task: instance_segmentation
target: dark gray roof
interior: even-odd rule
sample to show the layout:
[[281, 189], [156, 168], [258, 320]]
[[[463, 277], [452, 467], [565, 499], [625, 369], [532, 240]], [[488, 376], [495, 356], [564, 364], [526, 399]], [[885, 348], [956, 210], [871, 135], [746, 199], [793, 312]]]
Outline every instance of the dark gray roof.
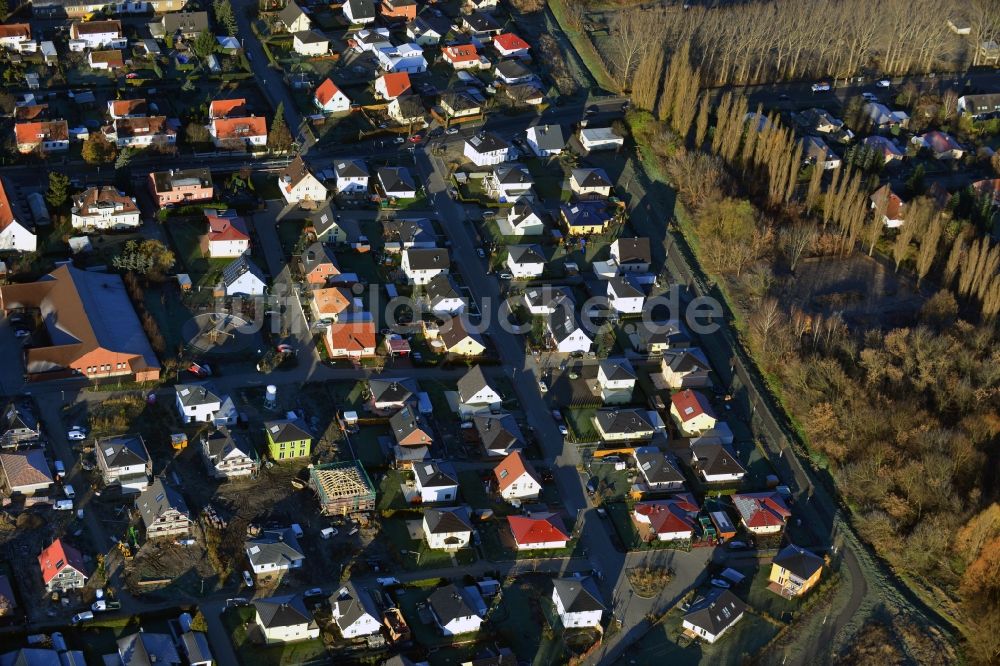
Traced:
[[[509, 59], [500, 61], [495, 68], [497, 73], [507, 79], [519, 79], [528, 77], [533, 75], [532, 71], [516, 60]], [[557, 147], [561, 148], [566, 144], [562, 143]]]
[[557, 308], [549, 317], [548, 325], [551, 333], [558, 343], [566, 339], [580, 328], [577, 322], [576, 311], [568, 308]]
[[431, 279], [425, 287], [425, 291], [432, 304], [444, 299], [463, 298], [459, 292], [457, 284], [450, 274], [440, 274]]
[[462, 402], [466, 402], [482, 389], [490, 386], [484, 374], [482, 368], [478, 365], [474, 365], [457, 381], [457, 390], [459, 398]]
[[605, 204], [600, 201], [582, 201], [570, 204], [565, 203], [561, 205], [560, 209], [564, 218], [570, 227], [581, 226], [592, 226], [603, 225], [610, 219], [610, 215], [607, 213]]
[[632, 434], [650, 431], [654, 429], [642, 409], [601, 409], [596, 412], [595, 417], [600, 424], [604, 432], [609, 433]]
[[476, 32], [500, 31], [502, 27], [498, 21], [490, 15], [482, 12], [477, 11], [462, 17], [463, 22], [471, 29]]
[[437, 236], [431, 221], [426, 218], [413, 218], [401, 219], [383, 220], [383, 232], [387, 239], [401, 242], [405, 244], [412, 243], [426, 243], [431, 242], [436, 243]]
[[189, 631], [182, 634], [180, 642], [183, 651], [188, 658], [189, 663], [209, 662], [212, 663], [214, 658], [210, 648], [206, 634], [198, 631]]
[[278, 12], [278, 18], [287, 30], [296, 20], [305, 15], [304, 11], [292, 0], [288, 0], [284, 8]]
[[659, 322], [655, 323], [655, 329], [650, 326], [638, 326], [638, 335], [641, 341], [647, 345], [665, 343], [674, 346], [690, 343], [690, 338], [686, 331], [680, 322], [676, 320], [670, 320], [666, 322]]
[[441, 248], [410, 248], [404, 251], [407, 255], [410, 268], [416, 270], [428, 270], [437, 268], [448, 269], [450, 265], [450, 259], [448, 250]]
[[181, 660], [178, 654], [171, 635], [141, 631], [134, 634], [124, 636], [117, 641], [119, 655], [124, 666], [154, 666], [180, 664]]
[[136, 500], [136, 505], [147, 528], [163, 515], [170, 510], [174, 510], [189, 516], [188, 508], [181, 494], [171, 486], [164, 484], [162, 478], [156, 477], [149, 485], [146, 490], [142, 492]]
[[410, 399], [417, 391], [416, 381], [406, 378], [400, 378], [398, 379], [373, 379], [369, 380], [369, 388], [376, 402], [397, 402], [401, 403]]
[[363, 161], [356, 159], [344, 159], [335, 161], [334, 168], [335, 172], [338, 177], [369, 177], [369, 172], [367, 166]]
[[369, 18], [375, 18], [376, 14], [375, 6], [373, 0], [346, 0], [345, 5], [350, 5], [351, 14], [355, 20]]
[[323, 34], [315, 30], [305, 30], [294, 33], [294, 37], [304, 44], [310, 44], [325, 43], [330, 40]]
[[467, 601], [463, 590], [454, 584], [450, 584], [433, 591], [428, 598], [428, 602], [437, 618], [443, 626], [458, 618], [478, 615], [473, 609], [471, 604]]
[[572, 171], [572, 176], [580, 186], [589, 188], [592, 187], [607, 187], [612, 185], [611, 181], [604, 170], [599, 168], [579, 168]]
[[710, 367], [700, 349], [694, 348], [689, 349], [681, 349], [671, 350], [664, 352], [662, 357], [664, 362], [675, 372], [681, 373], [700, 372], [709, 373]]
[[647, 263], [651, 262], [651, 252], [649, 239], [645, 237], [638, 238], [620, 238], [615, 241], [618, 249], [619, 263]]
[[408, 169], [404, 167], [382, 167], [377, 170], [377, 177], [384, 190], [388, 193], [399, 191], [412, 191], [416, 189], [415, 183]]
[[228, 286], [236, 282], [240, 277], [249, 272], [257, 278], [261, 283], [266, 283], [266, 279], [260, 268], [253, 262], [248, 259], [246, 253], [237, 258], [223, 269], [222, 275], [223, 283]]
[[507, 142], [491, 132], [482, 132], [466, 139], [466, 143], [476, 151], [481, 154], [504, 150], [509, 150], [510, 146]]
[[394, 101], [399, 110], [399, 116], [404, 119], [412, 119], [422, 117], [426, 111], [419, 95], [408, 93], [397, 97]]
[[193, 168], [195, 169], [177, 170], [172, 170], [152, 173], [156, 189], [160, 193], [172, 191], [176, 187], [183, 187], [197, 184], [203, 187], [210, 187], [213, 185], [210, 170], [206, 168]]
[[616, 296], [624, 298], [643, 297], [645, 294], [634, 281], [627, 276], [616, 276], [608, 279], [608, 290], [609, 294], [613, 291]]
[[329, 602], [332, 608], [336, 603], [340, 617], [334, 616], [334, 620], [342, 630], [353, 625], [361, 618], [368, 616], [380, 621], [380, 614], [373, 600], [366, 590], [357, 588], [353, 583], [348, 582], [329, 597]]
[[707, 594], [701, 601], [697, 601], [689, 608], [689, 612], [682, 618], [694, 626], [704, 629], [713, 636], [717, 636], [734, 622], [747, 610], [747, 606], [729, 590], [715, 588]]
[[346, 217], [338, 221], [332, 201], [328, 201], [322, 208], [311, 215], [310, 220], [319, 238], [323, 238], [333, 227], [338, 227], [344, 231], [348, 242], [352, 242], [358, 239], [360, 235], [360, 226], [355, 218]]
[[382, 662], [381, 666], [415, 666], [415, 662], [409, 658], [402, 654], [397, 654]]
[[234, 433], [223, 427], [218, 427], [217, 429], [202, 437], [207, 446], [208, 454], [221, 460], [228, 456], [231, 452], [235, 450], [248, 457], [251, 457], [252, 451], [252, 446], [248, 439], [240, 433]]
[[264, 628], [296, 626], [303, 624], [314, 624], [313, 617], [306, 607], [304, 602], [299, 595], [286, 595], [252, 600]]
[[534, 128], [533, 135], [539, 148], [545, 150], [557, 150], [562, 149], [565, 145], [562, 129], [560, 125], [539, 125]]
[[464, 91], [446, 92], [442, 97], [442, 101], [446, 103], [453, 111], [458, 112], [474, 109], [478, 109], [482, 104]]
[[265, 422], [264, 426], [272, 441], [277, 443], [304, 440], [313, 438], [303, 423], [297, 419], [282, 419]]
[[509, 211], [507, 219], [509, 224], [514, 228], [530, 216], [534, 216], [541, 220], [541, 216], [529, 199], [521, 198], [513, 205]]
[[424, 519], [431, 534], [444, 534], [471, 531], [472, 529], [468, 508], [462, 507], [430, 508], [424, 512]]
[[506, 455], [516, 450], [524, 449], [525, 444], [521, 431], [514, 416], [508, 412], [496, 415], [490, 414], [481, 414], [473, 416], [473, 422], [485, 450], [502, 450]]
[[0, 433], [10, 430], [27, 431], [38, 432], [38, 423], [37, 419], [31, 410], [24, 408], [12, 400], [6, 406], [0, 419]]
[[778, 553], [773, 559], [773, 563], [789, 571], [796, 576], [802, 579], [808, 579], [823, 567], [823, 559], [813, 553], [793, 544], [789, 544]]
[[463, 317], [457, 316], [452, 318], [441, 328], [439, 336], [445, 344], [447, 349], [451, 349], [467, 337], [485, 345], [481, 336], [477, 333], [471, 332], [467, 330], [464, 322]]
[[637, 466], [649, 483], [683, 483], [685, 478], [663, 451], [655, 447], [638, 447], [633, 451]]
[[423, 416], [408, 406], [405, 406], [390, 418], [389, 422], [390, 428], [398, 441], [403, 440], [416, 430], [421, 430], [430, 435], [429, 429]]
[[214, 387], [208, 384], [177, 384], [175, 387], [176, 394], [182, 405], [186, 407], [214, 403], [221, 403], [222, 399], [214, 391]]
[[546, 285], [541, 287], [535, 287], [527, 289], [524, 294], [524, 298], [529, 305], [533, 307], [544, 307], [571, 310], [575, 309], [575, 305], [570, 292], [566, 287], [554, 287], [550, 285]]
[[162, 21], [164, 32], [169, 35], [179, 32], [183, 34], [195, 34], [209, 29], [209, 20], [207, 11], [183, 11], [164, 14]]
[[304, 273], [308, 274], [318, 266], [331, 263], [336, 265], [336, 259], [332, 250], [321, 242], [317, 241], [310, 244], [300, 255], [300, 259]]
[[413, 471], [421, 486], [424, 487], [445, 487], [457, 485], [457, 475], [452, 465], [446, 461], [430, 461], [432, 462], [413, 464]]
[[533, 264], [545, 264], [546, 260], [542, 249], [539, 245], [514, 245], [508, 246], [508, 251], [511, 259], [518, 264], [524, 264], [528, 263]]
[[98, 455], [102, 456], [108, 468], [113, 468], [146, 464], [149, 460], [149, 455], [141, 435], [136, 434], [132, 435], [123, 435], [104, 438], [97, 442]]
[[493, 175], [499, 183], [506, 185], [531, 185], [534, 181], [527, 167], [521, 164], [500, 164], [493, 167]]
[[583, 612], [599, 610], [606, 610], [600, 598], [600, 594], [596, 585], [590, 577], [582, 578], [565, 578], [553, 580], [553, 586], [566, 612]]
[[287, 568], [294, 561], [304, 559], [305, 555], [302, 550], [293, 531], [289, 529], [263, 532], [262, 537], [246, 541], [246, 550], [248, 558], [253, 565], [271, 564]]
[[699, 467], [706, 475], [738, 474], [746, 472], [735, 456], [725, 445], [704, 443], [692, 446], [693, 455], [697, 458]]
[[625, 358], [608, 358], [601, 361], [599, 367], [603, 370], [604, 374], [609, 380], [618, 381], [622, 381], [630, 379], [635, 379], [637, 376], [631, 363]]

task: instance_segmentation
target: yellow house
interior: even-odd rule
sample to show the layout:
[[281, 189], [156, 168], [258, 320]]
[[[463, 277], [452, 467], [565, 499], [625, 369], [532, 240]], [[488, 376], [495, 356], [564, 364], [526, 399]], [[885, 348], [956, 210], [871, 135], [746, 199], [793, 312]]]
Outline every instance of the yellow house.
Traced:
[[567, 234], [571, 236], [583, 236], [599, 234], [605, 230], [612, 217], [606, 212], [607, 204], [602, 201], [579, 201], [574, 203], [563, 203], [560, 208], [560, 222]]
[[442, 326], [439, 333], [439, 337], [448, 353], [468, 357], [479, 356], [485, 353], [486, 347], [481, 337], [476, 333], [472, 333], [467, 330], [461, 317], [457, 315]]
[[790, 544], [780, 551], [772, 560], [772, 567], [769, 577], [769, 590], [788, 598], [802, 596], [819, 582], [824, 562], [822, 558], [794, 544]]
[[295, 420], [284, 419], [284, 420], [269, 421], [264, 424], [268, 448], [271, 458], [278, 461], [288, 459], [309, 456], [311, 451], [311, 435]]

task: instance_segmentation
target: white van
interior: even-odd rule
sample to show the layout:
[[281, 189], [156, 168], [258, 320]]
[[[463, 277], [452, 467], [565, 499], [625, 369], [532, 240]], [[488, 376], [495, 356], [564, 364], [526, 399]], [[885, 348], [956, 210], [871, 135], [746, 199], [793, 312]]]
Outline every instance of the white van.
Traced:
[[85, 611], [74, 615], [71, 619], [71, 624], [75, 625], [79, 624], [84, 621], [88, 620], [92, 620], [94, 617], [94, 613], [91, 611]]
[[72, 499], [61, 499], [55, 501], [54, 506], [55, 510], [67, 510], [71, 511], [74, 508]]

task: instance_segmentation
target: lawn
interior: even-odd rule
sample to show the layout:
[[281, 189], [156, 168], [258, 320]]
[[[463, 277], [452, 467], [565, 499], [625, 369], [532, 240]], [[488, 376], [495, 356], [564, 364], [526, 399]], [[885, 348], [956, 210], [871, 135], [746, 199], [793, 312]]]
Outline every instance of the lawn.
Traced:
[[408, 508], [405, 498], [402, 492], [401, 486], [407, 478], [406, 474], [398, 470], [389, 470], [384, 476], [378, 490], [378, 497], [376, 506], [376, 510], [381, 511], [392, 509], [403, 509]]
[[[571, 539], [568, 543], [566, 548], [556, 549], [520, 551], [506, 548], [501, 537], [501, 531], [507, 531], [507, 521], [503, 519], [489, 520], [478, 527], [482, 540], [482, 551], [490, 561], [507, 561], [561, 557], [572, 557], [582, 553], [575, 553], [579, 540]], [[572, 530], [572, 526], [568, 521], [564, 521], [567, 530]]]
[[550, 589], [547, 580], [523, 577], [504, 589], [502, 598], [491, 617], [498, 632], [515, 653], [519, 660], [539, 666], [551, 664], [566, 663], [563, 643], [559, 635], [544, 631], [546, 626], [552, 626], [549, 616], [550, 598], [542, 591]]
[[279, 188], [277, 179], [275, 175], [270, 173], [259, 171], [254, 171], [251, 175], [251, 180], [254, 190], [260, 198], [267, 200], [284, 200]]
[[593, 442], [599, 440], [599, 436], [593, 423], [593, 418], [596, 413], [596, 409], [592, 408], [567, 408], [562, 410], [567, 426], [570, 432], [571, 440], [578, 443], [585, 442]]
[[[412, 541], [407, 528], [406, 521], [419, 519], [422, 514], [418, 512], [397, 513], [393, 518], [382, 519], [381, 524], [382, 535], [387, 539], [395, 552], [401, 553], [404, 568], [410, 571], [453, 567], [452, 555], [443, 551], [430, 549], [425, 540]], [[455, 558], [460, 564], [474, 562], [477, 558], [471, 549], [464, 549], [455, 554]]]
[[[755, 572], [737, 569], [748, 577], [740, 585], [736, 586], [734, 591], [756, 612], [769, 615], [773, 618], [784, 621], [791, 621], [791, 615], [797, 611], [804, 601], [800, 599], [795, 600], [787, 599], [767, 589], [769, 576], [772, 562], [768, 559], [760, 561], [760, 566]], [[805, 597], [816, 592], [812, 589]]]
[[387, 426], [367, 425], [361, 427], [357, 433], [350, 435], [350, 442], [355, 455], [367, 469], [380, 469], [385, 467], [388, 463], [379, 443], [379, 438], [385, 436], [391, 436], [391, 431]]
[[665, 542], [657, 540], [646, 542], [642, 540], [632, 520], [630, 506], [625, 502], [609, 502], [602, 505], [606, 510], [614, 528], [626, 550], [631, 551], [666, 550], [675, 549], [690, 550], [690, 545], [688, 541], [672, 542]]
[[303, 230], [305, 226], [305, 220], [301, 219], [291, 219], [280, 221], [277, 231], [281, 247], [286, 260], [294, 255], [300, 253], [304, 249]]
[[439, 634], [436, 625], [421, 623], [417, 609], [418, 605], [425, 602], [432, 592], [434, 588], [411, 588], [399, 593], [397, 598], [398, 606], [408, 623], [415, 641], [426, 647], [433, 647], [447, 644], [452, 642]]
[[236, 652], [239, 663], [243, 666], [266, 666], [303, 664], [328, 657], [328, 652], [321, 639], [308, 640], [289, 644], [269, 646], [254, 644], [248, 640], [246, 622], [254, 619], [255, 609], [250, 606], [226, 610], [222, 615], [222, 620]]
[[205, 224], [203, 220], [187, 218], [168, 219], [164, 225], [171, 239], [177, 257], [184, 271], [188, 273], [192, 280], [195, 290], [205, 287], [211, 287], [219, 282], [223, 268], [230, 263], [233, 259], [212, 259], [204, 256], [200, 243], [200, 238], [205, 232]]
[[336, 254], [337, 264], [342, 273], [356, 273], [360, 279], [370, 284], [377, 284], [383, 282], [381, 273], [375, 261], [374, 256], [370, 253], [346, 252], [340, 252]]

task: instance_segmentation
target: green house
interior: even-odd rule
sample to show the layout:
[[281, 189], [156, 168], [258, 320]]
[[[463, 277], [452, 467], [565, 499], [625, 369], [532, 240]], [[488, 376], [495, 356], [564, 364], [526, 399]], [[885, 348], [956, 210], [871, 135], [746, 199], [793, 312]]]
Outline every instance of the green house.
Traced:
[[296, 420], [285, 419], [281, 420], [269, 421], [264, 424], [268, 450], [272, 459], [278, 461], [289, 459], [310, 456], [312, 437], [305, 429], [300, 422]]

